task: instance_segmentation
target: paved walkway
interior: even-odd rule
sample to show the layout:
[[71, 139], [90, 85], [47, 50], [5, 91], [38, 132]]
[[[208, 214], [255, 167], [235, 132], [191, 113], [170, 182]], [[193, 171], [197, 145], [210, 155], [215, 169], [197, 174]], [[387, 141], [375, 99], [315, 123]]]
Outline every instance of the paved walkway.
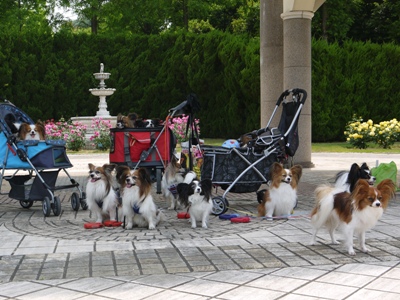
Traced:
[[[255, 194], [227, 194], [230, 205], [229, 213], [253, 216], [250, 223], [236, 224], [211, 216], [209, 229], [191, 229], [188, 221], [176, 218], [177, 212], [166, 210], [167, 205], [159, 194], [155, 200], [167, 216], [167, 220], [159, 225], [156, 230], [139, 229], [127, 230], [119, 228], [84, 229], [83, 224], [93, 221], [88, 210], [73, 211], [70, 202], [71, 193], [78, 190], [62, 190], [56, 192], [62, 203], [62, 212], [60, 216], [43, 217], [41, 202], [37, 202], [29, 209], [22, 208], [18, 201], [8, 198], [9, 182], [3, 182], [2, 190], [5, 194], [0, 197], [0, 299], [201, 299], [314, 299], [374, 299], [381, 297], [392, 299], [400, 299], [400, 206], [398, 197], [393, 201], [375, 228], [367, 233], [367, 245], [373, 252], [364, 255], [356, 246], [357, 256], [348, 256], [342, 245], [329, 245], [329, 235], [324, 231], [320, 232], [318, 245], [310, 247], [311, 233], [309, 214], [313, 205], [313, 192], [316, 186], [322, 183], [331, 183], [336, 171], [348, 169], [353, 162], [367, 162], [371, 167], [381, 162], [400, 161], [400, 155], [315, 153], [312, 157], [315, 168], [305, 169], [299, 188], [299, 202], [294, 217], [271, 221], [255, 217], [257, 203]], [[67, 170], [84, 188], [87, 174], [87, 163], [102, 164], [108, 162], [108, 155], [68, 155], [74, 167]], [[64, 186], [69, 180], [61, 172], [57, 183]]]

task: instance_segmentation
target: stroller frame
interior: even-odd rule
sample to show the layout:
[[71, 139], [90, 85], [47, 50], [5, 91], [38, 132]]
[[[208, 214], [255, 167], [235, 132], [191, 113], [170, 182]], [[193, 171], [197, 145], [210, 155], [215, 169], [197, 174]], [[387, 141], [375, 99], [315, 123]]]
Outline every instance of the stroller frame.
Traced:
[[[79, 183], [72, 178], [65, 168], [73, 167], [65, 153], [65, 141], [61, 140], [49, 140], [43, 141], [31, 140], [17, 141], [15, 129], [10, 128], [10, 124], [4, 117], [17, 115], [18, 119], [12, 121], [25, 122], [29, 124], [34, 124], [31, 118], [6, 99], [4, 103], [0, 103], [0, 107], [5, 110], [5, 115], [0, 115], [0, 124], [1, 130], [0, 135], [4, 134], [6, 141], [6, 148], [1, 166], [0, 183], [0, 194], [4, 195], [8, 194], [10, 198], [18, 200], [23, 208], [27, 209], [32, 206], [34, 201], [42, 201], [42, 210], [45, 217], [49, 217], [52, 210], [55, 216], [59, 216], [61, 212], [61, 202], [59, 197], [53, 192], [64, 189], [76, 188], [79, 192], [73, 192], [70, 199], [72, 207], [76, 212], [80, 205], [84, 211], [88, 208], [85, 200], [86, 196], [80, 187]], [[30, 147], [40, 147], [45, 146], [44, 151], [50, 151], [53, 156], [53, 162], [47, 166], [35, 166], [28, 152]], [[72, 183], [67, 185], [56, 185], [57, 177], [62, 169]], [[10, 183], [11, 189], [8, 193], [2, 190], [3, 178]], [[9, 159], [13, 159], [13, 163], [21, 164], [20, 168], [17, 166], [13, 167], [7, 166]], [[5, 170], [16, 169], [11, 175], [5, 175]], [[21, 171], [27, 171], [26, 175], [17, 175]], [[47, 157], [50, 153], [44, 153]], [[40, 156], [40, 151], [36, 156]]]
[[[256, 192], [259, 187], [264, 183], [268, 183], [269, 177], [269, 167], [274, 162], [289, 163], [289, 157], [293, 164], [293, 158], [298, 146], [298, 121], [307, 96], [306, 90], [297, 88], [284, 91], [280, 96], [271, 115], [266, 127], [249, 133], [252, 138], [245, 148], [228, 148], [208, 146], [202, 146], [204, 161], [201, 174], [202, 178], [210, 178], [214, 185], [219, 185], [225, 190], [222, 196], [213, 197], [213, 214], [218, 215], [225, 213], [228, 209], [229, 203], [226, 198], [227, 192], [241, 193]], [[282, 112], [281, 119], [277, 128], [270, 128], [271, 123], [282, 101], [285, 105]], [[292, 94], [292, 101], [289, 102], [285, 99]], [[233, 174], [238, 171], [240, 174]]]

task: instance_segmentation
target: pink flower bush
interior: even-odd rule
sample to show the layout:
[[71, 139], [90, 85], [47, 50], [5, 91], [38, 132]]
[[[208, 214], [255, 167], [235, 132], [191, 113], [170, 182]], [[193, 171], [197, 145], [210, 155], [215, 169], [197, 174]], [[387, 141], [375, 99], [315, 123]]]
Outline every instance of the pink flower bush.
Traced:
[[93, 118], [91, 128], [93, 128], [94, 132], [93, 136], [90, 137], [90, 141], [92, 142], [92, 146], [93, 146], [97, 149], [103, 151], [110, 149], [111, 143], [110, 128], [112, 128], [111, 121], [109, 120], [104, 120], [101, 118]]
[[199, 125], [200, 121], [199, 119], [195, 119], [193, 124], [191, 124], [193, 128], [189, 128], [187, 136], [186, 133], [186, 129], [189, 116], [182, 115], [182, 117], [177, 117], [170, 120], [169, 121], [168, 127], [172, 130], [177, 139], [179, 143], [186, 141], [191, 137], [191, 133], [194, 128], [195, 125], [198, 133], [200, 137], [200, 127]]
[[66, 121], [62, 118], [58, 121], [54, 123], [54, 119], [48, 120], [45, 123], [46, 138], [49, 139], [64, 140], [66, 143], [66, 148], [73, 151], [78, 151], [82, 149], [85, 145], [85, 135], [87, 129], [85, 125], [79, 122], [73, 122], [70, 120]]

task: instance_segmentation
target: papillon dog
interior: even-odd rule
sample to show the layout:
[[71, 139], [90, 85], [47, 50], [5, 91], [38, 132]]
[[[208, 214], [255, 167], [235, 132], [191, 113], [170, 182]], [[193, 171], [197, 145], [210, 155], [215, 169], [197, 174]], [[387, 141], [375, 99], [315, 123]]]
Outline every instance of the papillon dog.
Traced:
[[102, 166], [96, 166], [90, 163], [88, 164], [89, 170], [89, 175], [86, 187], [86, 200], [88, 208], [95, 217], [97, 223], [102, 223], [106, 217], [109, 217], [111, 221], [116, 221], [118, 204], [118, 197], [116, 192], [113, 187], [113, 177], [112, 173], [115, 168], [115, 164], [105, 164]]
[[268, 190], [263, 190], [262, 200], [257, 208], [259, 217], [267, 217], [267, 219], [271, 219], [274, 217], [288, 216], [291, 214], [297, 203], [297, 189], [299, 181], [302, 175], [302, 167], [299, 165], [295, 165], [289, 169], [285, 169], [282, 164], [276, 162], [272, 164], [269, 174], [270, 176], [270, 182]]
[[38, 122], [35, 124], [21, 123], [18, 130], [18, 138], [21, 140], [44, 140], [45, 138], [45, 128], [42, 122]]
[[157, 127], [162, 126], [162, 122], [160, 119], [156, 118], [152, 119], [140, 119], [136, 120], [136, 127], [139, 128], [153, 128]]
[[125, 128], [134, 128], [138, 126], [136, 126], [136, 122], [138, 119], [138, 115], [135, 113], [130, 113], [126, 116], [119, 114], [117, 115], [117, 119], [116, 128], [122, 129]]
[[321, 227], [326, 226], [329, 232], [333, 244], [340, 244], [335, 238], [334, 233], [335, 229], [340, 227], [343, 231], [346, 247], [349, 255], [355, 255], [353, 244], [353, 235], [356, 234], [359, 240], [360, 246], [363, 252], [367, 252], [371, 251], [365, 246], [365, 232], [374, 227], [388, 205], [389, 200], [395, 197], [395, 185], [392, 180], [386, 179], [380, 182], [377, 187], [371, 186], [366, 179], [359, 179], [355, 186], [352, 193], [344, 192], [339, 189], [326, 185], [320, 186], [315, 189], [316, 204], [311, 214], [311, 222], [313, 229], [313, 234], [311, 244], [315, 245], [317, 232]]
[[122, 205], [123, 213], [127, 220], [126, 229], [131, 229], [135, 226], [142, 227], [147, 227], [151, 230], [155, 229], [160, 222], [165, 219], [164, 215], [157, 207], [151, 193], [152, 185], [150, 176], [145, 168], [140, 168], [133, 170], [126, 166], [117, 166], [117, 174], [119, 174], [119, 184], [121, 189]]
[[365, 163], [362, 164], [360, 168], [359, 164], [353, 163], [349, 171], [342, 171], [336, 174], [335, 182], [335, 186], [343, 191], [352, 192], [356, 184], [359, 179], [366, 179], [370, 185], [374, 185], [376, 178], [372, 176], [369, 168], [367, 164]]
[[182, 167], [180, 161], [173, 154], [171, 160], [167, 165], [165, 169], [162, 177], [161, 186], [162, 193], [164, 198], [167, 202], [168, 206], [169, 204], [168, 209], [176, 209], [178, 204], [176, 185], [184, 181], [185, 171]]
[[185, 180], [177, 185], [177, 189], [179, 200], [186, 209], [187, 207], [190, 217], [191, 225], [192, 229], [197, 227], [197, 222], [201, 221], [203, 228], [208, 228], [209, 218], [213, 207], [213, 203], [211, 195], [212, 191], [212, 183], [211, 179], [204, 179], [200, 181], [196, 179], [192, 180], [193, 174], [188, 173], [188, 176], [185, 176]]

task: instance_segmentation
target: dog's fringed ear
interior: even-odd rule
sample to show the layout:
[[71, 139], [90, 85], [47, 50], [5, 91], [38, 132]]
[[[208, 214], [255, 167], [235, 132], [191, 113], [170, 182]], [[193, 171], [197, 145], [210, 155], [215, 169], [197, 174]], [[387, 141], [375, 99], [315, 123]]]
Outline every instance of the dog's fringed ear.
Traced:
[[354, 199], [358, 197], [362, 197], [366, 198], [368, 196], [369, 190], [369, 183], [364, 179], [359, 179], [356, 184], [353, 191], [351, 193], [352, 197], [350, 198]]
[[382, 198], [381, 202], [384, 209], [386, 208], [389, 202], [389, 200], [393, 199], [395, 196], [396, 187], [394, 183], [391, 179], [384, 179], [378, 184], [377, 189], [381, 192], [382, 196]]
[[201, 187], [205, 197], [207, 200], [211, 198], [212, 184], [212, 183], [211, 179], [204, 179], [200, 181]]
[[140, 168], [138, 169], [139, 173], [139, 177], [142, 182], [148, 182], [146, 183], [151, 184], [151, 179], [149, 174], [146, 168]]
[[350, 191], [351, 193], [354, 189], [357, 182], [360, 177], [360, 170], [361, 170], [358, 164], [357, 163], [353, 163], [350, 169], [347, 180], [346, 181], [350, 186]]
[[125, 171], [130, 171], [130, 168], [127, 166], [122, 165], [118, 165], [117, 167], [116, 165], [116, 178], [119, 183], [122, 184], [125, 179], [122, 179], [122, 176]]
[[185, 183], [180, 183], [177, 185], [177, 189], [178, 197], [181, 203], [184, 207], [188, 207], [189, 205], [189, 196], [190, 190], [191, 188], [189, 184]]
[[301, 165], [295, 165], [289, 170], [291, 170], [294, 181], [295, 179], [296, 184], [298, 184], [302, 175], [302, 169]]
[[92, 163], [89, 163], [88, 166], [89, 170], [92, 171], [96, 168], [95, 167]]
[[103, 167], [106, 172], [110, 174], [115, 168], [117, 166], [114, 164], [104, 164]]
[[280, 172], [283, 168], [283, 167], [280, 163], [276, 162], [274, 162], [271, 167], [269, 173], [270, 171], [271, 176], [273, 173]]

